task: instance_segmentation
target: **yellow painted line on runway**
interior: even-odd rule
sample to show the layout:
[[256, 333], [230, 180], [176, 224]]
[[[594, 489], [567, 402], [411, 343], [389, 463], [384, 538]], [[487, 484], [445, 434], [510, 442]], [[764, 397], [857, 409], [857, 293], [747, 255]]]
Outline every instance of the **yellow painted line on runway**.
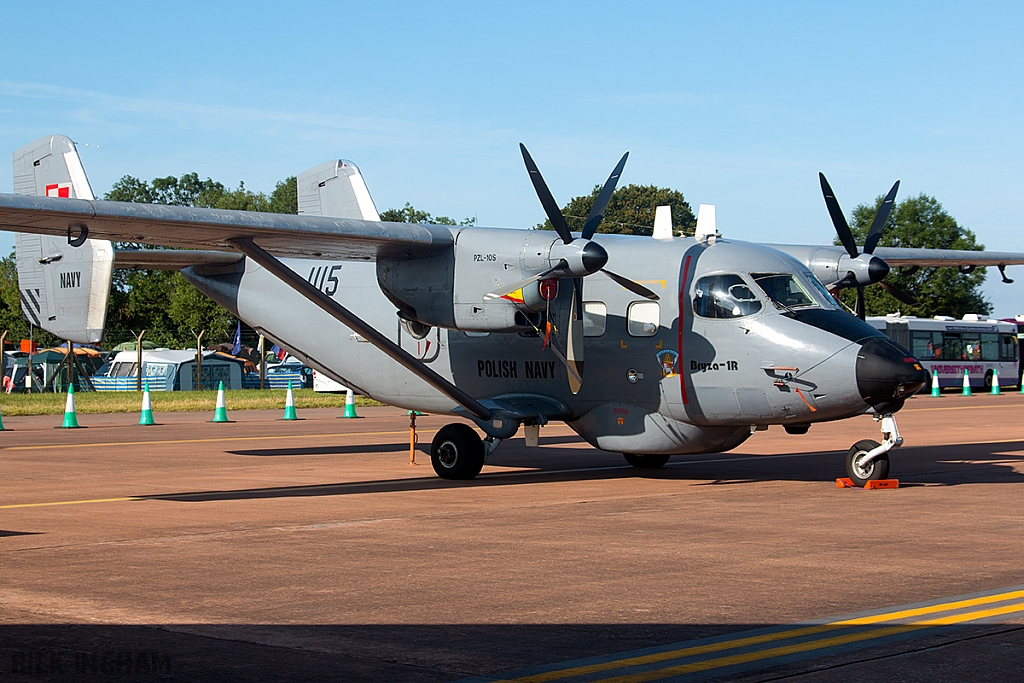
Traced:
[[[103, 447], [158, 445], [163, 444], [180, 444], [226, 442], [292, 439], [351, 437], [389, 435], [408, 435], [408, 430], [388, 431], [315, 434], [251, 436], [243, 437], [219, 437], [200, 439], [159, 440], [147, 441], [133, 441], [63, 444], [2, 447], [0, 451], [15, 451]], [[426, 434], [432, 432], [424, 430]]]
[[[657, 653], [559, 670], [499, 681], [494, 683], [541, 683], [629, 667], [655, 663], [822, 633], [843, 628], [876, 624], [1024, 598], [1024, 589], [1009, 592], [832, 622]], [[615, 681], [643, 681], [726, 666], [870, 639], [880, 638], [897, 633], [944, 625], [950, 625], [1017, 612], [1024, 611], [1024, 603], [881, 628], [849, 635], [810, 641], [794, 645], [757, 651], [690, 664], [604, 680]]]
[[822, 649], [882, 638], [940, 625], [952, 625], [1011, 613], [1024, 611], [1024, 603], [995, 609], [963, 614], [951, 617], [880, 628], [857, 633], [741, 654], [629, 675], [618, 676], [598, 680], [608, 683], [640, 683], [703, 671]]
[[91, 499], [86, 500], [64, 501], [0, 505], [0, 509], [11, 509], [37, 507], [54, 506], [75, 505], [97, 503], [119, 502], [143, 500], [143, 498], [137, 497], [115, 497], [113, 498]]

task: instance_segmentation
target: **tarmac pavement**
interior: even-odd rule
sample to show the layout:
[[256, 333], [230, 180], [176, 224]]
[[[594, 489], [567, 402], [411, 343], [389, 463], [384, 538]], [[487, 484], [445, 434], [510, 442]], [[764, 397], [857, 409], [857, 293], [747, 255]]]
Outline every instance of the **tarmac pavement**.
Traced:
[[891, 456], [897, 490], [836, 489], [846, 449], [861, 438], [880, 439], [877, 425], [867, 416], [813, 427], [807, 435], [793, 436], [774, 426], [728, 454], [675, 458], [663, 469], [643, 472], [626, 466], [621, 455], [594, 450], [561, 424], [541, 429], [541, 448], [526, 449], [521, 436], [504, 442], [473, 483], [437, 479], [425, 451], [434, 432], [452, 418], [421, 416], [418, 467], [408, 466], [408, 416], [394, 408], [361, 408], [359, 420], [338, 419], [341, 409], [300, 410], [301, 422], [280, 421], [280, 411], [229, 412], [232, 424], [211, 424], [211, 413], [157, 413], [157, 427], [139, 427], [137, 415], [78, 415], [84, 430], [54, 429], [61, 416], [4, 417], [0, 457], [0, 680], [137, 680], [346, 681], [557, 680], [839, 680], [1018, 681], [1024, 662], [1024, 395], [915, 397], [897, 416], [906, 444]]

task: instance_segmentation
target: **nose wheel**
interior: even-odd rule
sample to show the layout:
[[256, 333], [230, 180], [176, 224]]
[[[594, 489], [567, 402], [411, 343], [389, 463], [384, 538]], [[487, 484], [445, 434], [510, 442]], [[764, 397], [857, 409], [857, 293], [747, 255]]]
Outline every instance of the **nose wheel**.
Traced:
[[882, 443], [868, 439], [859, 441], [850, 448], [846, 457], [846, 470], [849, 478], [858, 486], [864, 486], [868, 481], [888, 478], [890, 468], [889, 451], [902, 445], [903, 441], [892, 413], [886, 413], [882, 415], [876, 415], [875, 420], [881, 422], [881, 429], [884, 439]]
[[846, 457], [846, 470], [849, 478], [858, 486], [862, 487], [870, 480], [887, 479], [890, 467], [888, 452], [870, 460], [867, 459], [868, 453], [881, 446], [878, 442], [870, 439], [866, 439], [857, 442], [849, 450]]

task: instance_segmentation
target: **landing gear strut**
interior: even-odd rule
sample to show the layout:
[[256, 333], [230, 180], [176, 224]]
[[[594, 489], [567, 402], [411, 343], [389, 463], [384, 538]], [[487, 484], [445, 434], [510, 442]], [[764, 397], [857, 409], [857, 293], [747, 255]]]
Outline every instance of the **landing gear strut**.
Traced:
[[881, 422], [881, 429], [883, 436], [883, 444], [870, 439], [859, 441], [851, 447], [846, 456], [846, 468], [848, 476], [857, 486], [863, 486], [870, 480], [886, 479], [889, 474], [890, 464], [888, 454], [890, 450], [900, 447], [903, 443], [892, 413], [875, 416], [876, 422]]
[[473, 479], [481, 472], [485, 459], [485, 446], [478, 434], [468, 424], [454, 423], [445, 426], [437, 432], [432, 442], [430, 453], [432, 466], [437, 475], [444, 479], [465, 480]]

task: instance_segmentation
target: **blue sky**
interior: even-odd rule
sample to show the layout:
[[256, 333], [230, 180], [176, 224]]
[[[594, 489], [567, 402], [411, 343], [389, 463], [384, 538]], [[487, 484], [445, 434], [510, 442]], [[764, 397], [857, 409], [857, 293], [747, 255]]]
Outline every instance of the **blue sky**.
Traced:
[[[0, 148], [8, 153], [43, 135], [60, 132], [75, 139], [95, 190], [102, 194], [124, 173], [145, 179], [194, 171], [229, 184], [270, 192], [277, 181], [329, 158], [348, 158], [360, 165], [379, 210], [410, 203], [435, 215], [476, 216], [483, 226], [531, 226], [544, 218], [516, 146], [526, 142], [560, 203], [602, 182], [624, 150], [632, 153], [621, 182], [661, 185], [681, 190], [692, 204], [716, 203], [719, 229], [730, 238], [787, 243], [828, 243], [834, 235], [818, 186], [817, 171], [825, 172], [847, 212], [902, 180], [900, 197], [932, 194], [989, 249], [1024, 251], [1020, 199], [1024, 165], [1024, 49], [1024, 9], [1016, 3], [692, 3], [550, 2], [507, 3], [163, 3], [4, 3], [0, 39], [5, 48], [0, 70]], [[1024, 312], [1024, 266], [1008, 271], [1019, 282], [1002, 286], [993, 270], [985, 289], [1000, 317]], [[11, 165], [0, 163], [0, 191], [11, 191]], [[0, 248], [6, 254], [14, 240], [0, 235]]]

